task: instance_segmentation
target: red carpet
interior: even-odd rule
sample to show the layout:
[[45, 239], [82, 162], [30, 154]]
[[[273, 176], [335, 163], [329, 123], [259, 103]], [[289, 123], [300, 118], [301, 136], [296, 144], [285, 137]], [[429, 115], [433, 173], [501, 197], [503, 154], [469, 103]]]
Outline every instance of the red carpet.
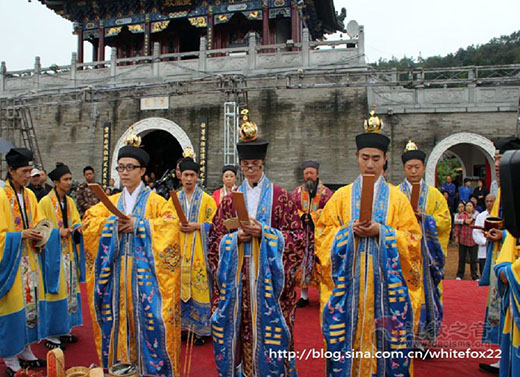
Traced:
[[[475, 282], [469, 281], [455, 281], [449, 280], [444, 282], [445, 287], [444, 306], [445, 313], [443, 331], [439, 341], [445, 351], [453, 350], [464, 351], [468, 348], [477, 351], [488, 350], [487, 346], [480, 345], [480, 341], [488, 288], [477, 286]], [[311, 303], [307, 308], [297, 309], [295, 335], [295, 345], [296, 351], [301, 351], [313, 349], [317, 351], [322, 349], [322, 339], [319, 324], [319, 308], [317, 291], [311, 289], [310, 294]], [[477, 359], [465, 357], [456, 359], [452, 358], [440, 358], [423, 361], [415, 360], [415, 377], [428, 377], [434, 372], [441, 372], [444, 377], [483, 376], [490, 376], [478, 370], [478, 362], [492, 363], [497, 359]], [[98, 362], [92, 337], [90, 317], [83, 294], [84, 321], [86, 326], [76, 329], [72, 332], [80, 338], [80, 342], [67, 346], [65, 353], [67, 367], [80, 365], [87, 366]], [[194, 347], [192, 359], [190, 377], [217, 377], [211, 342], [208, 341], [204, 346]], [[303, 377], [325, 376], [323, 358], [310, 358], [306, 360], [297, 360], [298, 374]], [[47, 350], [41, 344], [33, 347], [35, 354], [43, 358]], [[184, 363], [184, 344], [180, 361]], [[0, 368], [3, 376], [5, 368], [3, 362]]]

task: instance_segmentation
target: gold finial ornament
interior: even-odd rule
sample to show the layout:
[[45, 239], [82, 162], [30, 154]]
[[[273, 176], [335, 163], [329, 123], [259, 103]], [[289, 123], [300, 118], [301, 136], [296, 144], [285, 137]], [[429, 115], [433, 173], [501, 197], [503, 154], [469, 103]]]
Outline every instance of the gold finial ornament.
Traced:
[[125, 141], [125, 145], [137, 147], [140, 147], [141, 145], [141, 137], [137, 135], [135, 135], [133, 131], [134, 127], [132, 125], [129, 130], [129, 133]]
[[242, 120], [239, 129], [239, 138], [241, 142], [248, 142], [256, 140], [258, 136], [258, 128], [255, 122], [249, 120], [249, 110], [245, 108], [241, 110], [241, 116]]
[[410, 139], [406, 145], [404, 151], [405, 152], [416, 150], [420, 150], [419, 149], [417, 145], [417, 144]]
[[364, 121], [364, 126], [365, 132], [372, 133], [380, 133], [384, 126], [383, 120], [376, 115], [375, 116], [376, 106], [374, 105], [371, 110], [370, 113], [370, 118]]
[[195, 160], [195, 153], [192, 147], [191, 146], [187, 146], [183, 153], [183, 157], [186, 158], [191, 158], [191, 159]]

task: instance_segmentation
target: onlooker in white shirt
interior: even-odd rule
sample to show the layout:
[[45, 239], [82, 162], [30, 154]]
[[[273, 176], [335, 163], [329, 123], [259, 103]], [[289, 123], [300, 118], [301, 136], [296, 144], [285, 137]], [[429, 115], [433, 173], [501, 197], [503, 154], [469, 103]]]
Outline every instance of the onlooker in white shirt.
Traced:
[[[484, 234], [484, 231], [480, 229], [473, 229], [472, 235], [475, 242], [479, 247], [478, 252], [479, 267], [480, 275], [482, 276], [486, 260], [487, 254], [487, 240]], [[484, 227], [485, 221], [490, 213], [496, 198], [494, 194], [488, 194], [485, 199], [486, 210], [478, 215], [475, 221], [475, 226]]]

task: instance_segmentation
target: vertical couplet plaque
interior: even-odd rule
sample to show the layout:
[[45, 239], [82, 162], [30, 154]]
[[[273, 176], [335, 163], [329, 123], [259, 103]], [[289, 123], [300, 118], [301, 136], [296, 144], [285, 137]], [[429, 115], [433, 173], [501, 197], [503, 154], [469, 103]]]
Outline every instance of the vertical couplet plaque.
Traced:
[[207, 179], [207, 122], [207, 118], [205, 118], [200, 121], [200, 133], [199, 156], [200, 168], [199, 181], [202, 187], [206, 187]]
[[110, 177], [109, 164], [110, 147], [111, 139], [111, 122], [105, 122], [103, 126], [103, 138], [102, 170], [101, 168], [102, 174], [102, 186], [104, 187], [108, 186], [108, 182]]

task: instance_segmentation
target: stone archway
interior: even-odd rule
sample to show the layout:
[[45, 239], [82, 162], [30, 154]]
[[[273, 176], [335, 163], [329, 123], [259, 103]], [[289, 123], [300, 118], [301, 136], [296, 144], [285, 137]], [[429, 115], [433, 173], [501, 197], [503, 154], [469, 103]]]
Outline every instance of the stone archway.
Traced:
[[184, 151], [188, 147], [193, 147], [191, 141], [186, 133], [179, 125], [172, 121], [164, 118], [152, 117], [138, 121], [128, 128], [118, 140], [116, 144], [112, 155], [110, 176], [115, 179], [117, 185], [119, 185], [119, 177], [115, 169], [117, 165], [117, 157], [119, 149], [125, 144], [125, 141], [129, 135], [131, 130], [134, 134], [142, 137], [154, 131], [160, 130], [165, 131], [172, 135], [178, 142]]
[[[478, 134], [466, 132], [458, 133], [449, 136], [440, 141], [433, 149], [428, 158], [426, 165], [425, 179], [427, 184], [434, 186], [435, 182], [436, 167], [443, 154], [450, 148], [458, 144], [470, 144], [478, 148], [484, 155], [490, 165], [493, 166], [494, 162], [495, 148], [493, 142], [485, 137]], [[495, 180], [495, 173], [494, 169], [491, 169], [492, 180]]]

